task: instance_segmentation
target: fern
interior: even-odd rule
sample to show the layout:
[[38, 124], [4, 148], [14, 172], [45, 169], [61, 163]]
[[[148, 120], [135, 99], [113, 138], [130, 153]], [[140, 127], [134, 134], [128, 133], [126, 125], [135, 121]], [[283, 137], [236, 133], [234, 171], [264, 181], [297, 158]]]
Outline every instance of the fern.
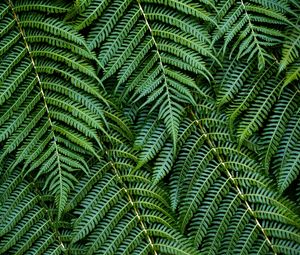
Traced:
[[73, 0], [5, 0], [0, 3], [0, 241], [0, 254], [124, 254], [180, 255], [219, 254], [275, 254], [298, 255], [300, 248], [300, 167], [299, 23], [300, 5], [296, 0], [201, 0]]

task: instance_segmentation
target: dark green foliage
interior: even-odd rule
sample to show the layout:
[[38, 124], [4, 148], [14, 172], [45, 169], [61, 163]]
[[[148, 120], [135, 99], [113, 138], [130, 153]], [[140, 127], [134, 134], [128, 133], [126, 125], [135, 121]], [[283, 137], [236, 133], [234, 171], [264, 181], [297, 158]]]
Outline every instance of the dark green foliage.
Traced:
[[97, 0], [4, 0], [0, 5], [0, 254], [150, 254], [154, 255], [239, 254], [300, 254], [300, 87], [299, 83], [300, 73], [300, 4], [294, 0]]

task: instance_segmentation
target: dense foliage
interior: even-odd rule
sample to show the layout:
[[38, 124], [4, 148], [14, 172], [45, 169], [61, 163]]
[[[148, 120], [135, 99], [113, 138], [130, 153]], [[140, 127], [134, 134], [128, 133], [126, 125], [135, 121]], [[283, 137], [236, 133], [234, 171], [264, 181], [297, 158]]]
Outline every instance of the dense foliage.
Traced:
[[0, 254], [112, 254], [167, 254], [171, 255], [222, 254], [300, 254], [300, 66], [300, 4], [298, 0], [19, 0], [2, 0], [0, 6]]

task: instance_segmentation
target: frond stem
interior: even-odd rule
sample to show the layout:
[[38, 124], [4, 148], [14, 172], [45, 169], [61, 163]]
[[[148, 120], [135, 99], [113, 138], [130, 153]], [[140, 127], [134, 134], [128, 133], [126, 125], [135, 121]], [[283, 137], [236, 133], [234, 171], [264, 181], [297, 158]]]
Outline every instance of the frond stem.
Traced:
[[[61, 247], [65, 250], [65, 247], [61, 239], [61, 236], [57, 228], [56, 229], [53, 225], [54, 220], [52, 218], [50, 213], [49, 212], [49, 208], [45, 202], [41, 199], [38, 199], [41, 205], [46, 211], [46, 213], [51, 223], [51, 227], [57, 238], [59, 242]], [[35, 192], [38, 196], [40, 198], [42, 195], [41, 191], [40, 191], [35, 182], [33, 176], [30, 175], [31, 179], [32, 179], [30, 183], [32, 184], [35, 190]]]
[[[46, 109], [47, 115], [48, 120], [52, 131], [53, 137], [53, 143], [55, 147], [55, 154], [57, 158], [59, 174], [60, 176], [60, 185], [62, 182], [62, 173], [61, 162], [59, 154], [58, 149], [57, 139], [54, 132], [54, 126], [50, 116], [50, 113], [49, 108], [47, 104], [45, 94], [43, 89], [41, 80], [37, 70], [35, 62], [31, 53], [31, 51], [28, 43], [26, 39], [26, 35], [20, 23], [20, 21], [14, 9], [14, 6], [11, 0], [8, 0], [8, 4], [12, 12], [13, 16], [21, 35], [22, 36], [25, 47], [27, 49], [30, 60], [33, 67], [34, 72], [39, 85], [40, 92], [42, 96], [45, 109]], [[64, 249], [64, 246], [62, 242], [61, 245]]]
[[162, 58], [158, 49], [158, 45], [154, 37], [152, 28], [151, 27], [148, 21], [145, 13], [141, 4], [139, 0], [136, 0], [138, 4], [140, 10], [142, 14], [147, 27], [151, 35], [152, 40], [155, 46], [157, 55], [158, 55], [160, 65], [162, 69], [163, 73], [163, 75], [166, 81], [165, 73], [165, 69], [162, 62]]
[[146, 25], [147, 26], [149, 31], [151, 35], [151, 37], [156, 49], [156, 53], [157, 53], [159, 59], [159, 63], [161, 67], [163, 74], [163, 78], [164, 76], [165, 83], [164, 83], [166, 88], [169, 101], [170, 101], [169, 94], [169, 90], [167, 84], [167, 79], [165, 73], [165, 68], [163, 64], [161, 55], [158, 49], [158, 45], [153, 34], [153, 31], [148, 21], [145, 13], [139, 0], [137, 0], [138, 5], [141, 12], [145, 21]]
[[119, 173], [114, 164], [112, 161], [109, 161], [110, 164], [115, 174], [119, 180], [122, 185], [125, 192], [129, 201], [130, 205], [131, 205], [136, 216], [137, 217], [142, 229], [142, 230], [145, 234], [146, 238], [150, 245], [154, 253], [154, 255], [158, 255], [154, 247], [154, 244], [151, 238], [148, 233], [147, 229], [141, 218], [140, 214], [138, 210], [134, 204], [133, 200], [128, 191], [128, 189], [122, 180]]
[[[167, 78], [165, 72], [165, 68], [163, 64], [161, 55], [159, 51], [157, 42], [156, 41], [154, 36], [153, 31], [147, 19], [146, 15], [140, 2], [140, 0], [136, 0], [138, 4], [140, 10], [142, 14], [145, 21], [146, 25], [148, 28], [151, 35], [152, 40], [155, 46], [157, 55], [159, 59], [159, 65], [161, 66], [163, 78], [164, 78], [164, 86], [166, 90], [167, 98], [169, 105], [171, 102], [171, 101], [169, 89], [167, 81]], [[174, 140], [174, 150], [176, 150], [176, 145]]]
[[262, 54], [261, 48], [259, 44], [259, 41], [258, 41], [255, 33], [253, 28], [253, 24], [252, 23], [249, 15], [247, 11], [246, 12], [246, 7], [243, 1], [244, 0], [240, 0], [242, 6], [248, 21], [249, 26], [251, 30], [251, 34], [253, 35], [255, 43], [256, 43], [258, 47], [261, 54]]

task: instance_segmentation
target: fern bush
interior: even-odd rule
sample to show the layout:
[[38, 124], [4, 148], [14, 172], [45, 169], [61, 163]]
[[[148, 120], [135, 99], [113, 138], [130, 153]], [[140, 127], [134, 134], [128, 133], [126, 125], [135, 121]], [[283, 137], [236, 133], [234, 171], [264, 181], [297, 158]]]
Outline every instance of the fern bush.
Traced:
[[300, 3], [294, 0], [105, 0], [3, 0], [0, 6], [0, 254], [154, 254], [184, 255], [213, 254], [300, 254], [300, 59]]

